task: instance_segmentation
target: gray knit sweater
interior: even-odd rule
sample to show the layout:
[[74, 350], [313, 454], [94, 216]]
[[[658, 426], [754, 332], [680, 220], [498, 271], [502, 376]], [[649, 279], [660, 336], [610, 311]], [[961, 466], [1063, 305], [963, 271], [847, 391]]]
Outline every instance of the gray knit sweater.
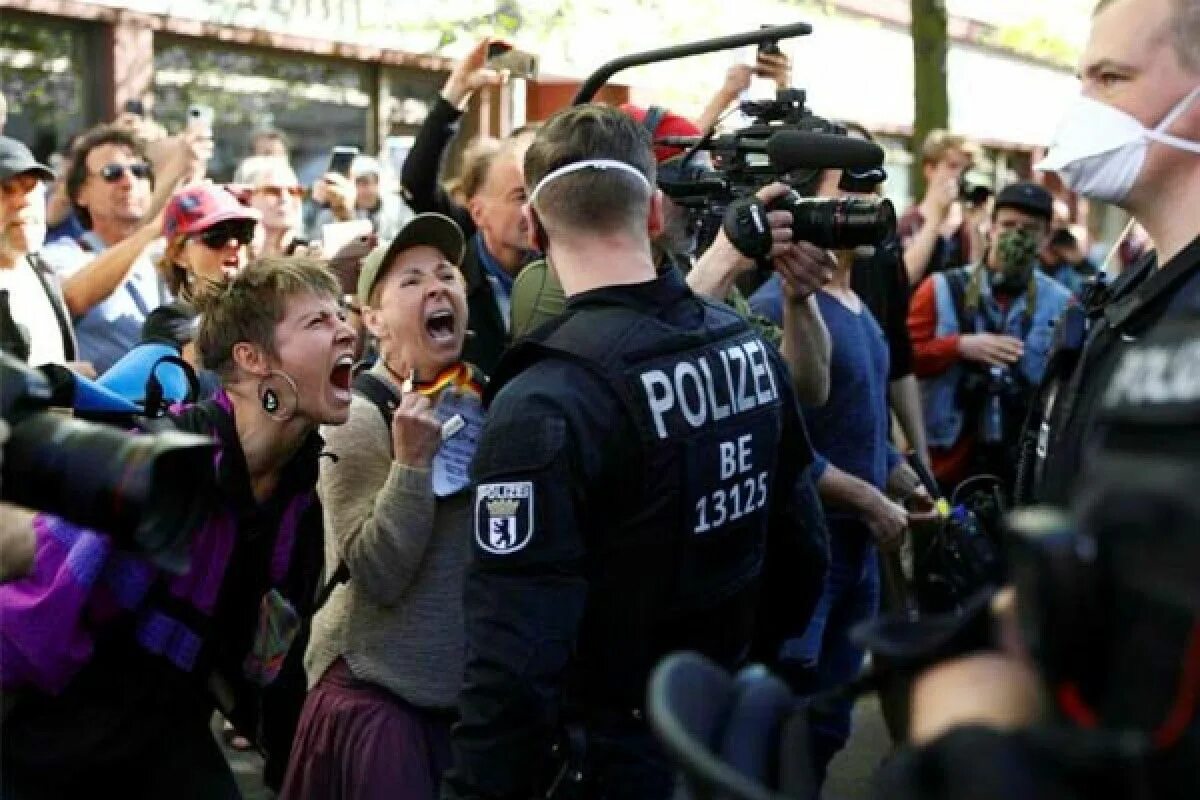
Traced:
[[[471, 532], [469, 490], [443, 500], [434, 497], [430, 470], [408, 468], [392, 461], [390, 429], [374, 404], [355, 394], [346, 425], [322, 429], [328, 450], [338, 459], [322, 459], [318, 487], [324, 509], [327, 561], [330, 571], [344, 558], [351, 576], [348, 582], [336, 588], [324, 608], [316, 614], [305, 662], [310, 689], [339, 655], [343, 656], [356, 678], [382, 686], [418, 707], [452, 709], [461, 684], [465, 654], [462, 596]], [[378, 367], [372, 373], [387, 381], [386, 372]]]

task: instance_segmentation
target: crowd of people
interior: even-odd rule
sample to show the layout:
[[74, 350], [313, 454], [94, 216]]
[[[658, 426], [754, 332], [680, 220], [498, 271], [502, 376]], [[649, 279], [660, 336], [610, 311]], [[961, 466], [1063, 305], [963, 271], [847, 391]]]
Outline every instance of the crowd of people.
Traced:
[[[1193, 0], [1107, 0], [1099, 5], [1082, 70], [1084, 93], [1065, 121], [1046, 161], [1070, 190], [1124, 207], [1145, 230], [1145, 254], [1123, 241], [1102, 265], [1066, 205], [1034, 173], [996, 187], [968, 186], [976, 145], [946, 130], [930, 133], [919, 152], [926, 190], [889, 236], [871, 246], [828, 250], [795, 238], [792, 213], [772, 204], [790, 192], [821, 199], [882, 197], [885, 168], [808, 170], [761, 186], [752, 199], [767, 245], [748, 254], [726, 224], [701, 243], [695, 218], [656, 187], [656, 175], [677, 168], [684, 151], [657, 139], [705, 134], [759, 75], [789, 88], [787, 57], [764, 51], [754, 67], [733, 67], [699, 120], [651, 106], [583, 104], [502, 138], [465, 142], [453, 185], [442, 181], [443, 159], [476, 92], [505, 78], [488, 65], [486, 38], [453, 68], [397, 177], [363, 154], [305, 188], [296, 177], [283, 133], [263, 130], [229, 185], [206, 179], [214, 132], [203, 119], [172, 136], [145, 116], [128, 113], [76, 137], [57, 174], [20, 142], [0, 135], [0, 351], [32, 367], [64, 366], [80, 385], [104, 384], [147, 344], [168, 345], [192, 374], [193, 395], [164, 412], [174, 428], [214, 438], [213, 494], [181, 575], [53, 513], [0, 504], [4, 581], [0, 588], [0, 681], [4, 694], [0, 779], [5, 797], [239, 797], [239, 790], [209, 727], [215, 712], [227, 719], [230, 741], [265, 754], [264, 781], [283, 798], [669, 798], [674, 772], [645, 722], [647, 677], [667, 653], [694, 649], [731, 671], [753, 660], [767, 664], [800, 698], [827, 694], [860, 676], [866, 653], [854, 628], [880, 614], [884, 568], [918, 530], [945, 518], [936, 501], [973, 477], [993, 475], [1005, 503], [1072, 503], [1094, 447], [1106, 384], [1128, 343], [1197, 308], [1194, 289], [1200, 195], [1200, 5]], [[912, 690], [910, 749], [884, 769], [895, 796], [952, 796], [912, 788], [962, 769], [941, 739], [972, 725], [1031, 723], [1029, 652], [937, 665]], [[851, 733], [852, 701], [845, 696], [813, 708], [807, 754], [817, 789]], [[1024, 741], [983, 750], [1064, 777], [1066, 767]], [[871, 132], [846, 120], [844, 135], [871, 140]]]

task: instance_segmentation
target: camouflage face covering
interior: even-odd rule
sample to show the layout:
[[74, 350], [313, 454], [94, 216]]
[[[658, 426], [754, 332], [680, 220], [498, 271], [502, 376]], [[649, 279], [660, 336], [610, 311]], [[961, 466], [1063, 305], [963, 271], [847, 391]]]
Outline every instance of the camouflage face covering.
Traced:
[[1028, 282], [1034, 268], [1039, 246], [1037, 235], [1023, 229], [1003, 231], [999, 235], [997, 245], [997, 253], [999, 264], [999, 277], [1004, 285], [1015, 287], [1023, 287]]

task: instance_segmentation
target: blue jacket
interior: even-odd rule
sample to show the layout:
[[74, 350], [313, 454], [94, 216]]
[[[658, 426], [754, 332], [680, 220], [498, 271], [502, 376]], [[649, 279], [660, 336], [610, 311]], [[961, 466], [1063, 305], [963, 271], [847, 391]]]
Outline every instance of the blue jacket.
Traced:
[[[974, 332], [989, 332], [1009, 335], [1022, 340], [1025, 346], [1023, 355], [1017, 365], [1017, 372], [1032, 386], [1039, 384], [1045, 370], [1053, 339], [1054, 326], [1072, 300], [1071, 292], [1056, 281], [1035, 270], [1037, 295], [1033, 319], [1026, 320], [1027, 295], [1023, 294], [1014, 299], [1005, 313], [994, 298], [989, 280], [980, 281], [980, 300], [974, 321]], [[965, 366], [960, 362], [936, 377], [921, 379], [920, 384], [928, 440], [931, 447], [950, 448], [963, 433], [965, 413], [960, 404], [959, 385], [965, 374]], [[937, 307], [936, 336], [940, 338], [961, 333], [955, 303], [947, 276], [955, 272], [967, 285], [978, 266], [972, 265], [932, 275]]]

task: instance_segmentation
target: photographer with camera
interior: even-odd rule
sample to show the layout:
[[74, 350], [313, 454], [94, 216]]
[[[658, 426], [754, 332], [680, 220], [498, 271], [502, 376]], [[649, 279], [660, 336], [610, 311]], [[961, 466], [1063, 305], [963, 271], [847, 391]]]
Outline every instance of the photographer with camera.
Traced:
[[363, 218], [371, 223], [373, 232], [382, 240], [392, 240], [413, 213], [393, 188], [394, 179], [390, 173], [386, 174], [380, 161], [372, 156], [358, 155], [352, 160], [348, 177], [330, 173], [320, 180], [325, 182], [327, 208], [323, 208], [316, 217], [313, 229], [321, 230], [325, 224]]
[[[912, 345], [907, 323], [911, 291], [898, 237], [893, 231], [878, 243], [855, 251], [855, 262], [851, 275], [851, 286], [881, 326], [889, 351], [888, 395], [891, 407], [906, 443], [924, 464], [930, 464], [918, 386], [912, 367]], [[882, 167], [842, 170], [838, 187], [840, 196], [870, 198], [882, 197], [882, 186], [888, 174]], [[767, 318], [778, 321], [784, 318], [781, 280], [773, 275], [751, 298], [752, 307]], [[847, 133], [851, 137], [870, 142], [875, 140], [866, 129], [855, 123], [846, 123]], [[809, 402], [819, 406], [823, 402]]]
[[1024, 499], [1063, 504], [1073, 496], [1075, 480], [1088, 460], [1088, 443], [1097, 436], [1100, 387], [1129, 343], [1147, 335], [1169, 318], [1200, 306], [1200, 145], [1200, 0], [1105, 0], [1098, 5], [1080, 71], [1084, 90], [1061, 123], [1045, 161], [1036, 168], [1057, 172], [1067, 187], [1093, 200], [1114, 203], [1132, 214], [1149, 234], [1155, 249], [1084, 307], [1079, 324], [1064, 326], [1064, 339], [1039, 395], [1038, 407], [1023, 438], [1023, 459], [1030, 465], [1019, 495]]
[[676, 270], [657, 271], [650, 242], [663, 226], [662, 195], [655, 187], [655, 162], [646, 128], [614, 108], [590, 103], [559, 111], [538, 130], [524, 162], [530, 200], [528, 220], [569, 296], [565, 313], [523, 339], [507, 353], [484, 398], [490, 405], [472, 468], [475, 487], [474, 555], [465, 590], [467, 665], [453, 740], [454, 763], [442, 790], [447, 798], [526, 798], [532, 796], [667, 798], [673, 778], [644, 721], [646, 679], [657, 660], [675, 648], [696, 649], [731, 667], [750, 652], [777, 653], [779, 629], [803, 623], [816, 599], [826, 562], [823, 525], [803, 479], [812, 452], [781, 360], [734, 311], [693, 295]]
[[980, 227], [987, 213], [986, 195], [979, 193], [972, 195], [964, 177], [975, 159], [976, 147], [963, 137], [944, 130], [934, 130], [928, 134], [922, 145], [922, 166], [926, 184], [925, 194], [920, 203], [905, 212], [898, 222], [905, 263], [911, 286], [919, 286], [926, 276], [971, 263], [984, 249]]
[[913, 343], [915, 371], [920, 381], [934, 475], [948, 492], [971, 474], [995, 474], [1009, 490], [1015, 478], [1017, 458], [1014, 446], [1036, 387], [1047, 368], [1055, 326], [1072, 300], [1069, 291], [1037, 268], [1037, 253], [1046, 239], [1053, 212], [1053, 200], [1046, 190], [1034, 184], [1020, 183], [1005, 187], [996, 198], [987, 250], [982, 263], [935, 274], [915, 291], [908, 318]]
[[[341, 424], [348, 415], [354, 334], [344, 320], [337, 281], [319, 262], [294, 259], [256, 262], [225, 284], [198, 293], [194, 299], [202, 315], [197, 344], [204, 366], [220, 375], [223, 389], [214, 398], [174, 412], [157, 427], [212, 436], [218, 447], [209, 476], [175, 472], [172, 479], [202, 493], [211, 485], [198, 526], [151, 532], [177, 552], [175, 558], [129, 552], [129, 530], [94, 531], [45, 513], [33, 519], [37, 551], [30, 576], [0, 587], [0, 682], [6, 694], [0, 779], [5, 797], [54, 798], [82, 796], [236, 798], [240, 793], [207, 725], [216, 708], [267, 752], [267, 783], [278, 785], [306, 688], [300, 660], [323, 563], [320, 504], [315, 493], [321, 424]], [[106, 491], [116, 505], [139, 484], [122, 463], [106, 480], [132, 479]], [[6, 451], [6, 489], [12, 466], [11, 441]]]
[[1082, 298], [1085, 285], [1100, 274], [1098, 267], [1088, 258], [1078, 238], [1069, 228], [1061, 227], [1054, 230], [1039, 253], [1040, 265], [1044, 272], [1067, 288], [1078, 301]]

